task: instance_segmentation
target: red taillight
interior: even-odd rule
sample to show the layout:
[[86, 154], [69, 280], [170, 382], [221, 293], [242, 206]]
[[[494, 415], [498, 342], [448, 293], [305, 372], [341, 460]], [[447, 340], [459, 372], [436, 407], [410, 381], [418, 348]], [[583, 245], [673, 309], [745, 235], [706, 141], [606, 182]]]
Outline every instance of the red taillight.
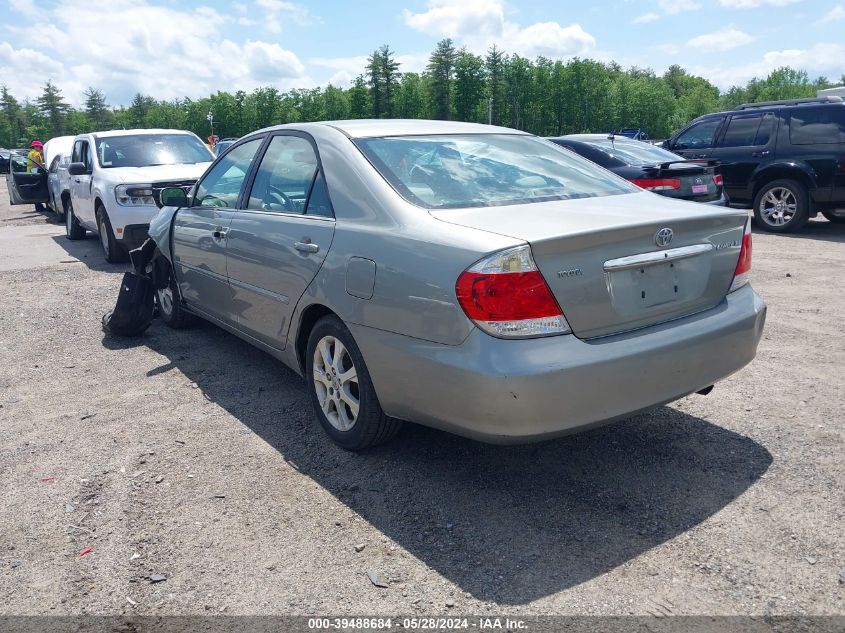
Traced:
[[489, 274], [465, 271], [459, 278], [456, 285], [457, 298], [469, 319], [487, 321], [510, 321], [541, 318], [560, 315], [562, 312], [539, 271], [519, 273], [505, 273]]
[[738, 260], [735, 270], [733, 281], [729, 290], [731, 292], [747, 284], [749, 280], [749, 273], [751, 269], [752, 251], [752, 239], [750, 225], [750, 219], [746, 223]]
[[652, 191], [677, 190], [681, 185], [681, 181], [678, 179], [632, 179], [631, 182], [644, 189]]
[[526, 245], [494, 254], [478, 262], [461, 274], [456, 283], [456, 295], [459, 303], [467, 316], [488, 333], [502, 337], [524, 337], [568, 333], [570, 329], [561, 309], [531, 256], [530, 248]]
[[713, 181], [716, 186], [722, 186], [723, 184], [723, 176], [720, 174], [714, 174], [713, 177]]

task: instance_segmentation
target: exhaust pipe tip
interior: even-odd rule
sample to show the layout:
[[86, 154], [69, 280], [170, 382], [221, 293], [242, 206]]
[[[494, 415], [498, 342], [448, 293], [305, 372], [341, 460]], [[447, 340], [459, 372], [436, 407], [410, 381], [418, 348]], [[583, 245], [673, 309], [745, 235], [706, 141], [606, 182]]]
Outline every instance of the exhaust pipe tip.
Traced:
[[707, 387], [696, 392], [696, 393], [700, 395], [705, 396], [712, 392], [714, 388], [714, 385], [711, 385]]

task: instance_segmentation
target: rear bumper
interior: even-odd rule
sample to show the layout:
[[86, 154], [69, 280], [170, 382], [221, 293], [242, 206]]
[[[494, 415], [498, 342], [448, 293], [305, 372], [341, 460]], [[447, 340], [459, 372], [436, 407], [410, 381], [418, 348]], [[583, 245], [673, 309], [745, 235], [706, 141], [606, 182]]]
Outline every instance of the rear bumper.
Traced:
[[365, 358], [381, 404], [387, 414], [486, 441], [512, 443], [542, 439], [617, 420], [696, 392], [739, 370], [754, 358], [765, 320], [766, 306], [749, 285], [727, 296], [717, 307], [702, 313], [633, 332], [586, 341], [572, 335], [522, 340], [499, 340], [475, 329], [460, 347], [441, 345], [357, 325], [349, 326]]

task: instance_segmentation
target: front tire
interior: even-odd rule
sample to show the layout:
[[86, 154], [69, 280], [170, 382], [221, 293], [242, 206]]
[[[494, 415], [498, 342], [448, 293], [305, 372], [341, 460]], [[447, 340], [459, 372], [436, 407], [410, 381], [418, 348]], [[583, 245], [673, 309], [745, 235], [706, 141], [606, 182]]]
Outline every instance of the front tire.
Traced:
[[809, 219], [809, 199], [807, 189], [803, 184], [794, 180], [784, 179], [770, 182], [763, 186], [755, 197], [753, 210], [757, 226], [766, 231], [776, 233], [785, 233], [797, 231], [805, 225]]
[[191, 325], [195, 319], [194, 315], [187, 312], [181, 304], [177, 282], [171, 268], [168, 280], [168, 285], [164, 288], [158, 288], [156, 291], [156, 300], [159, 315], [166, 325], [173, 329], [183, 329]]
[[110, 263], [122, 263], [128, 260], [128, 253], [121, 243], [116, 240], [108, 215], [105, 209], [102, 205], [98, 205], [96, 212], [97, 225], [100, 241], [106, 261]]
[[85, 228], [80, 225], [74, 213], [72, 203], [69, 198], [65, 203], [65, 220], [66, 236], [68, 240], [80, 240], [84, 238], [86, 233]]
[[326, 316], [319, 320], [311, 331], [306, 350], [306, 380], [316, 415], [324, 430], [335, 443], [347, 450], [360, 451], [385, 442], [394, 437], [401, 427], [402, 423], [385, 415], [381, 407], [363, 358], [351, 334], [342, 321], [335, 316]]

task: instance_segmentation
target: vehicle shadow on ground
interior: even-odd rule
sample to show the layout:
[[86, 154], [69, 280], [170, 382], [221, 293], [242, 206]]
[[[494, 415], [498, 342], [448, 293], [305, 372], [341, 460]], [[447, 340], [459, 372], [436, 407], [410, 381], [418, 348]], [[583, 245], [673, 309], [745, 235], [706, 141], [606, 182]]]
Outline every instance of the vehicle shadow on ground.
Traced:
[[[752, 440], [671, 407], [596, 430], [538, 444], [512, 447], [486, 445], [411, 424], [393, 442], [357, 456], [335, 447], [317, 426], [303, 380], [272, 358], [208, 323], [176, 333], [158, 321], [139, 339], [104, 338], [104, 346], [115, 349], [145, 345], [166, 357], [169, 361], [147, 373], [152, 376], [176, 367], [201, 388], [207, 398], [218, 404], [278, 451], [283, 458], [416, 558], [477, 599], [504, 604], [524, 604], [598, 577], [696, 526], [740, 496], [765, 472], [773, 460], [768, 450]], [[653, 574], [665, 574], [668, 570], [655, 568]]]
[[108, 273], [123, 273], [131, 269], [128, 263], [116, 264], [111, 264], [105, 261], [102, 247], [97, 236], [89, 232], [82, 240], [68, 240], [65, 235], [53, 236], [52, 239], [71, 257], [78, 260], [92, 270]]
[[[820, 216], [814, 220], [810, 220], [806, 225], [799, 230], [793, 233], [782, 233], [777, 235], [784, 238], [799, 239], [818, 240], [841, 243], [845, 243], [845, 224], [838, 224], [830, 222]], [[754, 234], [761, 234], [772, 235], [771, 233], [761, 230], [757, 224], [753, 222], [752, 227]]]

